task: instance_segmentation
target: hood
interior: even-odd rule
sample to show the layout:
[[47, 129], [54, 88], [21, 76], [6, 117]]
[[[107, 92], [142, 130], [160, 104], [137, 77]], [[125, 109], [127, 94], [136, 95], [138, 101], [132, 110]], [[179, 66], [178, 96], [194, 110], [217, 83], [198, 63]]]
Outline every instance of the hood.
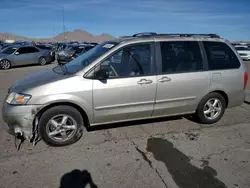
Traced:
[[21, 79], [16, 81], [12, 87], [10, 88], [10, 92], [14, 91], [16, 92], [25, 93], [25, 91], [30, 90], [37, 87], [51, 83], [57, 81], [68, 78], [74, 76], [74, 75], [67, 74], [63, 74], [62, 68], [59, 66], [52, 69], [42, 71], [35, 73], [32, 74]]

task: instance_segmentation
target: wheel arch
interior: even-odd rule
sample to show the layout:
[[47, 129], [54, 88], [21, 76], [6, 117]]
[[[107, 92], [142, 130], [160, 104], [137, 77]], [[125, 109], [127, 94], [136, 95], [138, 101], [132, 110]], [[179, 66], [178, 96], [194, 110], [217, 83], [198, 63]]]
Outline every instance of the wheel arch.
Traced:
[[223, 96], [223, 98], [225, 99], [226, 105], [226, 109], [228, 106], [229, 102], [229, 98], [225, 91], [221, 90], [215, 90], [210, 92], [207, 94], [214, 93], [218, 93]]
[[84, 126], [87, 128], [89, 125], [89, 118], [86, 112], [83, 108], [76, 104], [71, 102], [53, 102], [55, 103], [51, 103], [45, 106], [38, 111], [36, 115], [36, 118], [33, 118], [35, 119], [37, 118], [38, 120], [38, 122], [44, 112], [49, 109], [56, 106], [60, 106], [63, 105], [72, 107], [79, 111], [82, 117], [84, 122]]

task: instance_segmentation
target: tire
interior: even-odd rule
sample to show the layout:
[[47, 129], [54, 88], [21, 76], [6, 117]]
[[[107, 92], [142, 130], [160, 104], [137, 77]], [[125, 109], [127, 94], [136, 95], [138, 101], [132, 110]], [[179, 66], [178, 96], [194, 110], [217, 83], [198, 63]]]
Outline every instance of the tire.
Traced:
[[[224, 97], [220, 94], [216, 92], [212, 92], [214, 93], [210, 93], [203, 98], [198, 106], [198, 107], [195, 114], [196, 117], [199, 122], [199, 123], [206, 124], [213, 124], [219, 121], [222, 117], [225, 111], [226, 107], [226, 102]], [[213, 103], [217, 100], [218, 100], [217, 104]], [[213, 112], [214, 114], [213, 118], [212, 119]], [[214, 107], [209, 107], [209, 106], [213, 106]], [[220, 110], [220, 111], [218, 110], [219, 108]], [[217, 113], [218, 111], [218, 115]], [[209, 117], [210, 115], [210, 119]]]
[[[39, 121], [39, 131], [40, 135], [44, 142], [51, 146], [63, 146], [70, 145], [78, 141], [81, 137], [85, 129], [84, 124], [84, 122], [80, 112], [76, 109], [72, 107], [63, 105], [59, 106], [57, 106], [50, 108], [43, 113]], [[59, 117], [68, 117], [64, 126], [61, 125], [61, 127], [55, 126], [53, 126], [57, 124], [50, 122], [62, 123], [63, 119]], [[75, 125], [75, 129], [65, 131], [62, 131], [63, 127], [68, 126], [73, 126], [74, 123]], [[55, 121], [50, 121], [53, 119]], [[61, 141], [60, 139], [61, 136]], [[62, 138], [67, 138], [65, 139]]]
[[8, 60], [4, 59], [0, 61], [0, 68], [6, 70], [11, 68], [11, 62]]
[[47, 64], [47, 61], [45, 57], [40, 57], [38, 61], [39, 64], [43, 66]]

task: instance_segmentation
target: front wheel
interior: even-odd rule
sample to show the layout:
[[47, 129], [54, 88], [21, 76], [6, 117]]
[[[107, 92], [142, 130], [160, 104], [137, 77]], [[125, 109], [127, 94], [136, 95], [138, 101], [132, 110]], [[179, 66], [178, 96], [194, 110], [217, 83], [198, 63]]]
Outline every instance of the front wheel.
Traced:
[[40, 57], [38, 61], [39, 64], [43, 66], [46, 65], [47, 61], [45, 57]]
[[39, 131], [42, 138], [48, 145], [55, 146], [64, 146], [69, 145], [74, 143], [80, 139], [82, 135], [84, 127], [84, 122], [80, 112], [76, 109], [72, 107], [68, 106], [57, 106], [49, 109], [43, 113], [39, 121]]
[[220, 120], [224, 113], [226, 108], [226, 102], [224, 97], [218, 93], [216, 91], [205, 96], [201, 101], [196, 111], [196, 114], [195, 114], [198, 119], [200, 123], [207, 124], [212, 124], [217, 122]]
[[10, 61], [3, 59], [5, 60], [1, 60], [0, 63], [0, 68], [6, 70], [11, 68], [11, 64]]

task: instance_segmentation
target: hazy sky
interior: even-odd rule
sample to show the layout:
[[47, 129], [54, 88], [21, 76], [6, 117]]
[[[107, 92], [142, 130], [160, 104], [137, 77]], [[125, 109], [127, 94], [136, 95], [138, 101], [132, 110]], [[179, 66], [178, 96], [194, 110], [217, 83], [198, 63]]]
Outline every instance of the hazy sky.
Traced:
[[108, 33], [115, 36], [128, 35], [138, 32], [151, 31], [166, 33], [215, 33], [220, 35], [225, 38], [232, 40], [250, 40], [250, 0], [0, 0], [0, 32], [8, 32], [19, 35], [31, 37], [51, 37], [55, 34], [61, 33], [63, 29], [62, 22], [62, 6], [64, 6], [66, 31], [71, 31], [75, 29], [83, 29], [95, 34]]

